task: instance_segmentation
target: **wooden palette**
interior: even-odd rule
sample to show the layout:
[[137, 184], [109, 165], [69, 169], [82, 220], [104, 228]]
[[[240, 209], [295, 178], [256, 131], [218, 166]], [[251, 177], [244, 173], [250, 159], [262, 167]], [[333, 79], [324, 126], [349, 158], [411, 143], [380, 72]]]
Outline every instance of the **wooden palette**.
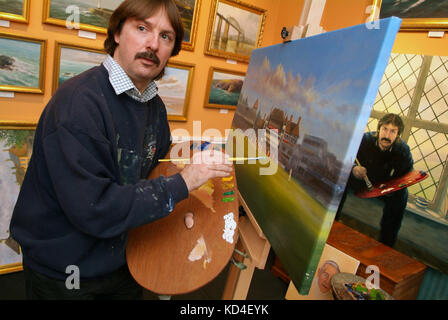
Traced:
[[[188, 198], [177, 204], [174, 211], [166, 217], [149, 224], [131, 230], [128, 241], [126, 256], [130, 272], [136, 281], [144, 288], [160, 295], [175, 295], [188, 293], [198, 289], [213, 280], [224, 268], [232, 256], [237, 239], [238, 209], [238, 200], [236, 196], [233, 202], [223, 202], [223, 193], [230, 190], [223, 190], [223, 182], [221, 178], [212, 179], [214, 186], [214, 212], [208, 208], [194, 196], [190, 194]], [[172, 162], [166, 162], [158, 165], [149, 178], [157, 177], [162, 174], [168, 176], [180, 171]], [[233, 236], [233, 244], [223, 238], [225, 227], [225, 216], [233, 211], [233, 218], [236, 223], [235, 232]], [[207, 253], [201, 259], [194, 261], [189, 261], [189, 256], [201, 237], [205, 241]], [[194, 212], [194, 226], [190, 230], [185, 226], [184, 217], [187, 212]], [[232, 181], [236, 195], [236, 181], [234, 173]], [[208, 256], [209, 262], [205, 261]]]
[[423, 171], [414, 170], [400, 177], [381, 183], [376, 183], [373, 185], [373, 189], [370, 191], [366, 188], [354, 194], [360, 198], [370, 198], [383, 196], [404, 188], [408, 187], [421, 181], [428, 177], [427, 173]]

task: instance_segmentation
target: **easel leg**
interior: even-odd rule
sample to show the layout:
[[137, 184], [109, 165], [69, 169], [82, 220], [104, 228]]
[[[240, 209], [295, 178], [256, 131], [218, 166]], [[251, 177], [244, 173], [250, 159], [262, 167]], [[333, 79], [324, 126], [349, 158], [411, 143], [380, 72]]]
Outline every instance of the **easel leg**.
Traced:
[[[250, 286], [255, 267], [254, 264], [250, 258], [243, 258], [241, 255], [234, 253], [233, 258], [237, 261], [242, 262], [248, 267], [244, 270], [241, 270], [233, 264], [230, 265], [229, 273], [227, 279], [222, 298], [224, 300], [245, 300], [247, 296]], [[245, 252], [243, 245], [239, 239], [235, 247], [239, 250]]]

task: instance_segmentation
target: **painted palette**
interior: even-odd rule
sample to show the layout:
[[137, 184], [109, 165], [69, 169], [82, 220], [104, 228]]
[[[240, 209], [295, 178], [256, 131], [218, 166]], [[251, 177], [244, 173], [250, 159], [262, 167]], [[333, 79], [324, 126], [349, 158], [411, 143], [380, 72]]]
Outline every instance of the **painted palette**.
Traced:
[[360, 191], [354, 194], [360, 198], [371, 198], [383, 196], [407, 187], [422, 181], [428, 177], [428, 175], [425, 171], [414, 170], [404, 175], [396, 178], [383, 183], [377, 183], [373, 184], [373, 189], [369, 191], [366, 189]]
[[[189, 197], [177, 204], [174, 210], [168, 216], [132, 230], [129, 235], [126, 253], [127, 263], [131, 274], [140, 285], [148, 290], [161, 295], [176, 295], [188, 293], [198, 289], [213, 280], [224, 268], [228, 263], [233, 253], [237, 238], [238, 216], [238, 200], [230, 201], [221, 201], [227, 197], [224, 193], [235, 192], [237, 186], [233, 175], [225, 180], [221, 178], [212, 179], [194, 192], [190, 193]], [[171, 162], [162, 162], [154, 169], [149, 178], [155, 178], [161, 175], [170, 176], [180, 171], [179, 166]], [[189, 213], [193, 213], [193, 221], [191, 221]], [[228, 189], [230, 180], [233, 188]]]
[[364, 24], [282, 44], [253, 50], [235, 115], [232, 124], [232, 131], [227, 141], [226, 152], [233, 151], [234, 156], [269, 156], [269, 160], [244, 163], [235, 166], [239, 191], [292, 280], [300, 294], [307, 296], [353, 163], [397, 34], [401, 23], [399, 17], [380, 20], [378, 29], [370, 29]]

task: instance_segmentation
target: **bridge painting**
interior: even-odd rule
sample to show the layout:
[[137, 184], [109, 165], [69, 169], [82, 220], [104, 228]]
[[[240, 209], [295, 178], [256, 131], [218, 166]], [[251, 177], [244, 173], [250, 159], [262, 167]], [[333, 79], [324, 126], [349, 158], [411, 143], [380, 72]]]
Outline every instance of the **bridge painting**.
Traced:
[[209, 28], [208, 43], [207, 54], [215, 55], [237, 60], [248, 61], [251, 53], [255, 49], [260, 45], [263, 31], [263, 27], [265, 15], [265, 11], [248, 5], [242, 5], [241, 3], [227, 0], [222, 0], [215, 2], [215, 10], [211, 10], [214, 17], [213, 23]]

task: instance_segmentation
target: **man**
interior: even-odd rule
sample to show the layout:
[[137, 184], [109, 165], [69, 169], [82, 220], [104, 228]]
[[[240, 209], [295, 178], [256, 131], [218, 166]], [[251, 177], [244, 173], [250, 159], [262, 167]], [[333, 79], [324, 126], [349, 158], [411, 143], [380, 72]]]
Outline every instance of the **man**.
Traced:
[[326, 293], [330, 291], [331, 289], [331, 281], [332, 277], [338, 273], [340, 273], [340, 271], [339, 267], [337, 263], [331, 260], [326, 260], [323, 265], [319, 268], [318, 272], [318, 276], [317, 280], [319, 289], [321, 293]]
[[[344, 204], [348, 187], [358, 191], [366, 186], [364, 179], [367, 176], [371, 183], [382, 182], [401, 176], [413, 170], [413, 161], [409, 147], [400, 137], [403, 131], [404, 127], [402, 120], [398, 115], [390, 113], [386, 115], [379, 120], [376, 132], [369, 132], [364, 134], [357, 156], [360, 165], [354, 165], [336, 217], [339, 218], [340, 212]], [[408, 197], [408, 190], [405, 188], [378, 198], [384, 201], [383, 213], [380, 224], [380, 232], [379, 241], [391, 247], [395, 244], [406, 206]]]
[[[105, 48], [109, 55], [102, 65], [91, 69], [67, 81], [60, 87], [46, 107], [37, 126], [33, 152], [12, 218], [10, 229], [13, 237], [23, 248], [23, 263], [28, 297], [35, 299], [137, 299], [141, 297], [142, 290], [131, 277], [125, 259], [127, 233], [130, 229], [153, 221], [169, 214], [177, 203], [187, 197], [189, 192], [212, 178], [226, 176], [231, 172], [231, 165], [222, 161], [226, 156], [220, 152], [218, 161], [187, 165], [179, 174], [147, 180], [148, 174], [167, 153], [171, 143], [166, 111], [153, 80], [161, 77], [169, 58], [180, 51], [183, 34], [182, 22], [173, 0], [125, 0], [111, 16]], [[78, 274], [80, 278], [79, 290], [75, 279], [67, 278]]]

